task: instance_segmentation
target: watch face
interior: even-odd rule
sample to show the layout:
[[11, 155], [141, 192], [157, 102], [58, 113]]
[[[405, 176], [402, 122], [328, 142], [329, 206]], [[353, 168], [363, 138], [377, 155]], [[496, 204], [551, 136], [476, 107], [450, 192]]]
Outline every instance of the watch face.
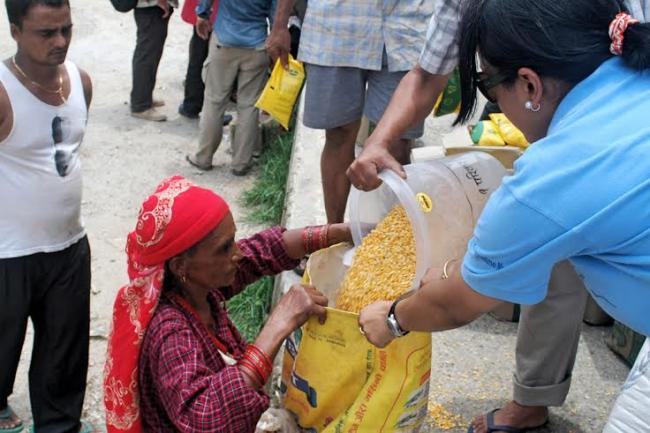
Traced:
[[399, 326], [394, 316], [395, 315], [389, 315], [387, 318], [387, 323], [388, 327], [392, 334], [396, 337], [400, 337], [403, 335]]

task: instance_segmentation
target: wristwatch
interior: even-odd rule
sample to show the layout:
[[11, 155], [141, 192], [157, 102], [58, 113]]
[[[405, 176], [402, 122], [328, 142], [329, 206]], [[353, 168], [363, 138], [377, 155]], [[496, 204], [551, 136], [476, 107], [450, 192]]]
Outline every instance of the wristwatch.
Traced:
[[205, 20], [209, 19], [211, 14], [211, 11], [204, 11], [200, 13], [197, 13], [197, 17], [198, 17]]
[[396, 337], [402, 337], [408, 334], [410, 331], [404, 331], [401, 327], [395, 315], [395, 310], [397, 305], [402, 299], [397, 299], [399, 300], [394, 301], [390, 308], [389, 312], [387, 316], [386, 321], [388, 327], [392, 334]]

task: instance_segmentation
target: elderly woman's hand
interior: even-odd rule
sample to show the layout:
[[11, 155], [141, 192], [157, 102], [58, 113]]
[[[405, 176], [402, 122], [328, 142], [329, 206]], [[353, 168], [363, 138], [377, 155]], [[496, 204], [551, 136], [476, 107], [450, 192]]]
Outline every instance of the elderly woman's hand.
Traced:
[[274, 309], [272, 315], [274, 319], [280, 320], [286, 324], [288, 332], [291, 332], [306, 322], [311, 315], [316, 315], [323, 324], [327, 316], [325, 308], [328, 304], [328, 298], [314, 287], [309, 285], [296, 284], [290, 288], [288, 292], [281, 297], [277, 305]]

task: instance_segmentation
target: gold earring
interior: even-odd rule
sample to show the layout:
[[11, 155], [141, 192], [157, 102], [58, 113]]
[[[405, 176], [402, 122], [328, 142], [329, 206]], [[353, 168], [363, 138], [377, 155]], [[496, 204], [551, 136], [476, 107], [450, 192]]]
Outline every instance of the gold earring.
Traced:
[[186, 283], [187, 281], [186, 275], [183, 274], [181, 277], [181, 281], [182, 283]]

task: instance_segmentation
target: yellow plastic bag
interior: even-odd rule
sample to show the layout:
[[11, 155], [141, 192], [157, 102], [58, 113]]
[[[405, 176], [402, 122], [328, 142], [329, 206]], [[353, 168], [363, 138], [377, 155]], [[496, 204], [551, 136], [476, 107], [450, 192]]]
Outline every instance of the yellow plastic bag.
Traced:
[[458, 68], [456, 68], [451, 75], [444, 90], [440, 95], [435, 103], [433, 113], [434, 117], [438, 117], [454, 113], [458, 113], [460, 109], [461, 98], [460, 79]]
[[524, 135], [503, 113], [493, 113], [488, 116], [495, 123], [500, 134], [506, 144], [523, 148], [527, 148], [529, 144]]
[[290, 69], [286, 70], [282, 67], [279, 58], [276, 62], [270, 77], [255, 106], [268, 113], [282, 125], [285, 129], [289, 128], [290, 119], [305, 78], [304, 66], [301, 62], [294, 59], [289, 54], [288, 64]]
[[[335, 433], [390, 432], [418, 432], [427, 414], [427, 407], [431, 358], [431, 336], [426, 333], [413, 333], [395, 340], [383, 350], [371, 345], [359, 331], [357, 314], [328, 308], [326, 324], [321, 325], [313, 318], [287, 342], [283, 363], [283, 375], [284, 407], [296, 416], [299, 426], [312, 432]], [[338, 245], [311, 255], [305, 280], [320, 289], [333, 301], [336, 289], [343, 276], [342, 255], [349, 248], [345, 245]]]
[[505, 146], [506, 143], [501, 135], [497, 126], [492, 120], [479, 121], [470, 131], [471, 138], [474, 144], [481, 146]]

